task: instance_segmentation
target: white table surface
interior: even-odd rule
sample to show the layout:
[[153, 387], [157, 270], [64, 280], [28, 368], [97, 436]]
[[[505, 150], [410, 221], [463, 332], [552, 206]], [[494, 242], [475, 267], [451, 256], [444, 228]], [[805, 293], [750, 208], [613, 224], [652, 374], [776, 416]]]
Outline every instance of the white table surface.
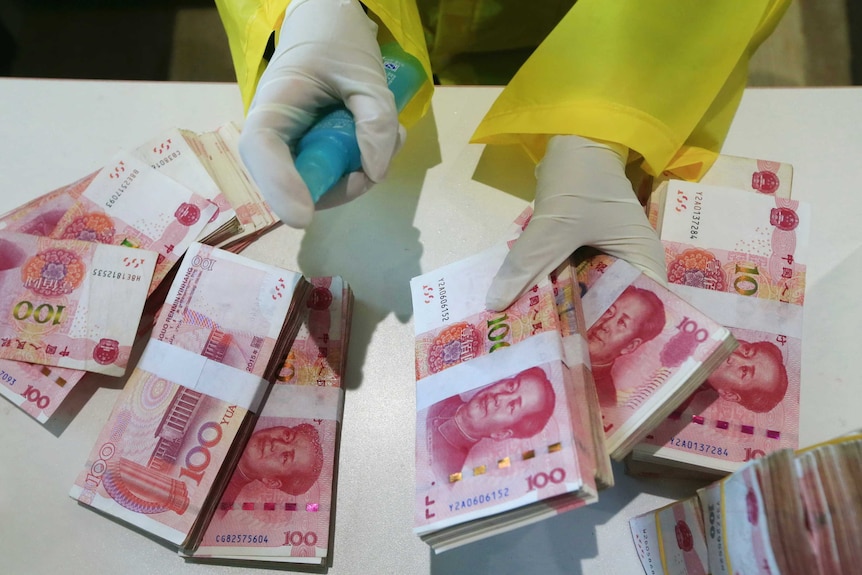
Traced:
[[[641, 572], [628, 529], [628, 518], [690, 493], [691, 484], [634, 480], [615, 467], [617, 486], [602, 493], [598, 504], [436, 556], [412, 532], [415, 418], [412, 317], [409, 278], [475, 253], [495, 241], [533, 194], [532, 168], [517, 147], [489, 148], [466, 143], [498, 88], [443, 88], [436, 93], [431, 113], [412, 130], [386, 181], [352, 204], [318, 214], [307, 232], [281, 227], [245, 250], [244, 255], [299, 270], [308, 276], [341, 274], [353, 287], [356, 297], [348, 365], [331, 574], [604, 574], [637, 575]], [[746, 92], [724, 148], [725, 153], [790, 162], [794, 167], [793, 197], [813, 203], [814, 216], [805, 319], [800, 438], [804, 446], [862, 426], [857, 330], [862, 321], [858, 286], [862, 286], [862, 173], [862, 88], [836, 89], [755, 89]], [[188, 564], [159, 543], [75, 503], [67, 494], [125, 380], [103, 379], [74, 393], [45, 428], [5, 400], [0, 402], [0, 573], [104, 573], [145, 574], [262, 572], [259, 567]], [[0, 88], [0, 213], [96, 169], [121, 147], [132, 148], [173, 126], [206, 132], [229, 120], [243, 120], [239, 93], [235, 85], [1, 79]]]

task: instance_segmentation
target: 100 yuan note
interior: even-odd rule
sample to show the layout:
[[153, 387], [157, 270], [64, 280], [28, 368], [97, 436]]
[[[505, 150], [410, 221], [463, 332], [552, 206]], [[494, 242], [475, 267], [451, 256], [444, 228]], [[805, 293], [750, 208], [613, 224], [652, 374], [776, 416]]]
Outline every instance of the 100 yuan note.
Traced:
[[[723, 190], [707, 187], [698, 189], [703, 201], [702, 213], [708, 213], [707, 227], [722, 219], [722, 236], [716, 239], [714, 232], [691, 240], [692, 231], [685, 228], [692, 215], [675, 210], [665, 214], [666, 224], [662, 236], [668, 267], [670, 289], [730, 329], [740, 343], [739, 348], [707, 378], [706, 382], [635, 450], [635, 457], [663, 463], [683, 463], [706, 470], [733, 471], [744, 462], [779, 449], [798, 447], [799, 409], [806, 269], [798, 252], [804, 250], [809, 227], [808, 210], [805, 204], [796, 203], [791, 220], [795, 221], [794, 229], [754, 232], [753, 216], [739, 218], [740, 213], [765, 214], [776, 208], [776, 199], [743, 192], [739, 195], [728, 194]], [[754, 245], [756, 236], [771, 240], [756, 254], [711, 247], [707, 242]], [[724, 202], [725, 197], [732, 197], [733, 203]]]
[[150, 251], [71, 240], [58, 240], [25, 234], [0, 231], [0, 359], [12, 360], [95, 372], [116, 376], [124, 374], [156, 261], [156, 254]]
[[590, 357], [600, 403], [609, 452], [613, 458], [620, 459], [695, 388], [699, 385], [713, 368], [730, 354], [736, 343], [729, 331], [686, 301], [649, 278], [626, 262], [603, 254], [583, 258], [578, 265], [578, 280], [584, 290], [583, 303]]
[[79, 370], [7, 360], [0, 360], [0, 394], [16, 405], [23, 411], [41, 423], [46, 423], [86, 372]]
[[72, 183], [42, 195], [29, 202], [10, 211], [0, 217], [0, 230], [11, 231], [46, 237], [51, 234], [66, 211], [71, 208], [99, 172], [96, 171]]
[[[217, 211], [200, 233], [200, 237], [204, 238], [219, 233], [236, 233], [239, 224], [236, 220], [236, 214], [225, 194], [210, 174], [199, 156], [203, 151], [195, 133], [173, 128], [136, 148], [133, 153], [137, 157], [157, 170], [217, 205]], [[228, 230], [221, 230], [224, 225]]]
[[150, 288], [154, 290], [218, 210], [216, 205], [148, 166], [128, 152], [120, 152], [97, 174], [75, 203], [61, 218], [50, 237], [62, 239], [73, 239], [152, 250], [160, 255]]
[[573, 421], [572, 397], [573, 386], [559, 325], [559, 315], [550, 282], [529, 291], [506, 311], [490, 314], [484, 310], [484, 298], [492, 278], [509, 249], [502, 243], [480, 254], [411, 280], [417, 337], [417, 470], [415, 532], [436, 540], [435, 532], [476, 520], [483, 530], [496, 529], [491, 517], [511, 511], [526, 521], [532, 505], [559, 497], [581, 498], [586, 502], [595, 501], [595, 463], [590, 470], [581, 468], [579, 451], [593, 451], [586, 432], [577, 436], [585, 438], [580, 446], [575, 439], [574, 427], [588, 425], [587, 421]]
[[198, 549], [192, 555], [197, 558], [235, 558], [319, 564], [329, 555], [334, 486], [337, 460], [337, 438], [343, 405], [342, 381], [349, 328], [350, 291], [340, 277], [321, 277], [310, 280], [313, 288], [302, 303], [303, 322], [242, 456]]
[[158, 316], [140, 362], [127, 383], [69, 495], [79, 501], [139, 527], [180, 547], [194, 546], [208, 514], [214, 509], [223, 466], [237, 453], [236, 440], [270, 384], [265, 378], [274, 372], [272, 355], [287, 320], [295, 289], [302, 280], [298, 274], [194, 242], [187, 253]]
[[[790, 198], [792, 189], [793, 167], [787, 163], [761, 159], [748, 158], [721, 154], [698, 181], [698, 183], [737, 189], [757, 194], [782, 198]], [[674, 179], [673, 174], [665, 173], [653, 181], [653, 188], [646, 207], [648, 219], [657, 232], [661, 232], [669, 182]], [[688, 198], [674, 197], [668, 204], [673, 211], [681, 208]]]

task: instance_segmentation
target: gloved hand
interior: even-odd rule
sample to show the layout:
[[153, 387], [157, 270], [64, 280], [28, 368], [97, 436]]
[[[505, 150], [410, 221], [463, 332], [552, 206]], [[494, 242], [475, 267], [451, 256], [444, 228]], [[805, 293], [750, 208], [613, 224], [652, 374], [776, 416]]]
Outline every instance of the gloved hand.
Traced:
[[393, 95], [388, 89], [380, 50], [376, 40], [377, 25], [368, 18], [357, 0], [293, 0], [287, 8], [276, 49], [257, 87], [239, 141], [240, 154], [268, 204], [279, 218], [291, 227], [304, 228], [310, 223], [315, 207], [307, 187], [295, 168], [291, 149], [319, 116], [321, 110], [334, 104], [344, 104], [353, 113], [363, 169], [341, 179], [318, 203], [318, 207], [330, 207], [356, 198], [385, 176], [391, 159], [401, 146], [404, 134], [399, 122]]
[[610, 146], [578, 136], [558, 135], [551, 138], [546, 154], [536, 169], [537, 185], [533, 215], [527, 227], [515, 243], [492, 282], [486, 300], [486, 308], [498, 311], [506, 308], [541, 277], [548, 274], [579, 247], [588, 245], [625, 260], [641, 269], [649, 276], [666, 285], [667, 279], [663, 248], [655, 232], [651, 227], [624, 171], [626, 149], [615, 150]]

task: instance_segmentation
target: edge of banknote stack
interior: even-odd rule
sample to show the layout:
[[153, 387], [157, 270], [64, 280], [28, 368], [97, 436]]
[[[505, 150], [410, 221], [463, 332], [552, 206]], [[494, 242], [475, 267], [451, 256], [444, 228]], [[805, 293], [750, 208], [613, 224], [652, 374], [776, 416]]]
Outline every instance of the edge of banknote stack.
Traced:
[[584, 338], [584, 327], [573, 267], [567, 263], [501, 313], [484, 309], [484, 300], [490, 281], [509, 249], [504, 241], [484, 252], [411, 280], [416, 338], [417, 419], [415, 533], [438, 552], [497, 534], [597, 501], [599, 488], [614, 484], [602, 434], [594, 432], [600, 421]]
[[256, 415], [276, 376], [299, 327], [297, 307], [309, 285], [302, 275], [195, 242], [185, 255], [140, 360], [126, 384], [69, 495], [81, 503], [134, 526], [184, 550], [193, 550], [198, 544], [257, 419]]

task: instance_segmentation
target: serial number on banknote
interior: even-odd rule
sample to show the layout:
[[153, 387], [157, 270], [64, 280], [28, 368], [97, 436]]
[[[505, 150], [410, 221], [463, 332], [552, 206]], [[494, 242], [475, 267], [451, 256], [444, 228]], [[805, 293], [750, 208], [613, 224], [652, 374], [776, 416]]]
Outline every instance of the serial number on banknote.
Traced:
[[17, 378], [16, 378], [5, 371], [0, 369], [0, 381], [7, 383], [10, 386], [14, 386], [17, 382]]
[[92, 269], [92, 276], [136, 282], [141, 282], [142, 276], [138, 274], [134, 274], [118, 271], [102, 269]]
[[730, 455], [726, 447], [708, 444], [676, 437], [671, 437], [669, 441], [669, 445], [694, 451], [706, 453], [712, 455], [717, 455], [726, 457]]
[[250, 534], [219, 534], [215, 536], [215, 543], [226, 543], [230, 544], [239, 543], [268, 543], [268, 535], [264, 534], [258, 534], [254, 535]]
[[474, 496], [470, 498], [463, 499], [449, 503], [449, 508], [451, 512], [455, 512], [499, 500], [509, 496], [509, 488], [505, 487], [492, 491]]

